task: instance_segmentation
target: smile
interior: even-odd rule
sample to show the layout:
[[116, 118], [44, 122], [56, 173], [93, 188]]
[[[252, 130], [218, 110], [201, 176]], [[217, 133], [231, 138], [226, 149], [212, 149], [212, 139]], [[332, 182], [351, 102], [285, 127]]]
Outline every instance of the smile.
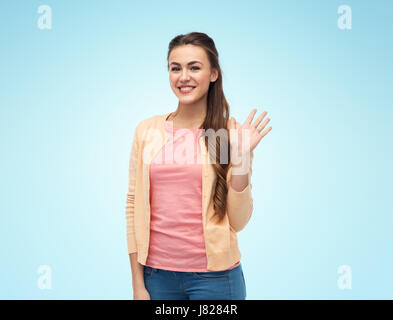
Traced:
[[191, 87], [191, 86], [189, 87], [180, 87], [179, 90], [180, 92], [186, 94], [192, 92], [195, 88], [196, 87]]

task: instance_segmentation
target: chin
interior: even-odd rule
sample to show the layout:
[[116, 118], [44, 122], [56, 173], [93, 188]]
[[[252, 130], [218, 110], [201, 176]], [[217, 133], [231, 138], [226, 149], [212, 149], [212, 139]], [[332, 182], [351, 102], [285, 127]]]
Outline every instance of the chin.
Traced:
[[192, 104], [196, 102], [198, 100], [193, 98], [193, 97], [178, 97], [180, 102], [183, 104]]

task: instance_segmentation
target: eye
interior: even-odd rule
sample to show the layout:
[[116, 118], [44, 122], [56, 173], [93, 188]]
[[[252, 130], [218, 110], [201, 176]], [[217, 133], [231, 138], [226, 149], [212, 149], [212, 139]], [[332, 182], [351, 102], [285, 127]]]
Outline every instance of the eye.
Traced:
[[[191, 69], [194, 70], [200, 70], [200, 67], [196, 66], [192, 66]], [[173, 67], [172, 66], [171, 71], [177, 71], [180, 69], [177, 67]]]

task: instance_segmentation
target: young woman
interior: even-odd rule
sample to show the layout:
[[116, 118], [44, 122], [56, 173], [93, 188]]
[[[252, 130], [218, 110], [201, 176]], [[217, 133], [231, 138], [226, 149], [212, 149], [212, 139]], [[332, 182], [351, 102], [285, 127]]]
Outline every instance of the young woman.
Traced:
[[126, 204], [127, 242], [132, 272], [133, 299], [169, 299], [173, 300], [194, 299], [246, 299], [246, 285], [240, 260], [241, 256], [238, 246], [236, 233], [245, 227], [253, 212], [253, 201], [251, 193], [251, 181], [253, 150], [272, 127], [263, 131], [270, 118], [261, 123], [267, 112], [264, 112], [252, 123], [257, 109], [253, 109], [242, 125], [233, 118], [229, 119], [229, 107], [223, 92], [222, 75], [216, 48], [212, 39], [204, 33], [193, 32], [188, 34], [176, 36], [170, 43], [167, 57], [170, 85], [178, 100], [177, 111], [151, 117], [140, 122], [135, 130], [129, 165], [129, 185]]

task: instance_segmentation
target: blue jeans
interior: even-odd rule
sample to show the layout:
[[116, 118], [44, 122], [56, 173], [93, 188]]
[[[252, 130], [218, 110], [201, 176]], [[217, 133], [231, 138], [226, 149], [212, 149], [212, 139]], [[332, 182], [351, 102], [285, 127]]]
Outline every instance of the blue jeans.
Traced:
[[241, 263], [238, 266], [230, 270], [209, 272], [194, 272], [172, 271], [144, 266], [144, 280], [145, 286], [152, 300], [246, 300], [246, 286]]

